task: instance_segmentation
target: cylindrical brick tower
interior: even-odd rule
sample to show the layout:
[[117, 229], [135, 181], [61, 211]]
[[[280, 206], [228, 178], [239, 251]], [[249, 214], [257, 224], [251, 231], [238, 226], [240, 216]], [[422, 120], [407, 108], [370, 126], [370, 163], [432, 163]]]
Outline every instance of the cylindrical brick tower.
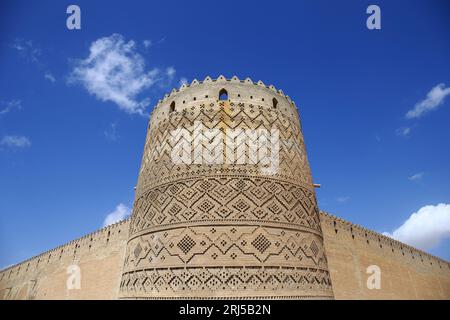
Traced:
[[202, 83], [196, 80], [165, 96], [153, 110], [148, 130], [136, 192], [119, 296], [123, 298], [179, 299], [202, 298], [266, 298], [270, 299], [333, 298], [332, 287], [325, 254], [317, 204], [298, 114], [294, 102], [279, 89], [249, 80], [227, 79], [221, 76], [214, 81], [208, 76]]

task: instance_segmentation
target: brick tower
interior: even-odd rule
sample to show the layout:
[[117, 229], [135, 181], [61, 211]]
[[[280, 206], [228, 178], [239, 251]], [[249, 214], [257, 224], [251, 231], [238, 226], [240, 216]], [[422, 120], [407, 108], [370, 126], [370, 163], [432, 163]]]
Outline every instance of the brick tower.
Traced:
[[[215, 80], [208, 77], [202, 82], [196, 80], [173, 91], [157, 104], [151, 115], [137, 186], [119, 294], [121, 298], [171, 299], [208, 298], [266, 298], [271, 299], [334, 298], [325, 254], [317, 204], [297, 109], [293, 101], [280, 90], [249, 79], [239, 80], [236, 76], [228, 80], [221, 76]], [[185, 158], [173, 158], [182, 154]]]

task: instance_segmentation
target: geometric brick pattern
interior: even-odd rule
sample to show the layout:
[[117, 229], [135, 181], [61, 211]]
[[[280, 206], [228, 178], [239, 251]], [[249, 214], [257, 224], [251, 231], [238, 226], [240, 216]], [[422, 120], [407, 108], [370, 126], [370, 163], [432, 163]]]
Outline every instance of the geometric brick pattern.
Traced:
[[299, 264], [312, 268], [316, 266], [326, 269], [326, 261], [322, 246], [318, 246], [322, 239], [319, 233], [313, 233], [275, 227], [271, 228], [267, 227], [236, 225], [215, 226], [206, 226], [184, 227], [150, 233], [130, 239], [128, 245], [135, 253], [126, 257], [124, 271], [130, 271], [136, 269], [178, 265], [189, 266], [201, 266], [207, 259], [210, 266], [218, 266], [255, 265], [266, 264], [280, 266], [289, 266], [293, 264]]
[[[282, 180], [311, 187], [312, 182], [302, 136], [298, 119], [294, 121], [276, 110], [248, 104], [219, 101], [208, 105], [202, 104], [195, 108], [190, 108], [181, 112], [173, 112], [169, 118], [150, 126], [141, 166], [136, 196], [164, 182], [187, 178], [200, 177], [211, 174], [219, 174], [227, 176], [244, 174], [248, 176], [261, 177], [260, 168], [252, 164], [229, 165], [210, 165], [206, 166], [182, 164], [174, 164], [171, 159], [171, 151], [173, 146], [179, 142], [172, 142], [171, 132], [181, 127], [194, 135], [195, 124], [201, 122], [206, 129], [219, 129], [223, 135], [228, 137], [230, 132], [236, 128], [256, 130], [264, 129], [270, 132], [271, 129], [278, 129], [280, 146], [279, 172], [275, 175]], [[246, 150], [245, 155], [249, 156]]]
[[[288, 115], [284, 111], [270, 107], [268, 103], [251, 104], [237, 98], [226, 101], [213, 101], [194, 103], [174, 111], [169, 109], [167, 104], [159, 105], [155, 111], [159, 118], [150, 120], [137, 186], [119, 296], [123, 298], [205, 298], [212, 297], [329, 298], [333, 297], [316, 200], [299, 119]], [[174, 141], [170, 132], [181, 128], [194, 135], [199, 122], [205, 129], [216, 129], [211, 141], [224, 140], [223, 157], [235, 151], [225, 143], [232, 130], [279, 130], [278, 171], [269, 175], [261, 175], [261, 163], [196, 164], [201, 154], [193, 153], [194, 164], [175, 164], [171, 158], [172, 147], [181, 141]], [[254, 85], [241, 84], [230, 87], [223, 85], [230, 93], [239, 86], [241, 91]], [[185, 89], [190, 98], [201, 94], [194, 87]], [[209, 94], [214, 88], [205, 83], [199, 86]], [[245, 144], [245, 157], [249, 157], [250, 149]], [[276, 93], [270, 92], [276, 99], [285, 99]], [[181, 135], [175, 139], [185, 139]]]
[[131, 230], [131, 234], [153, 227], [183, 223], [191, 225], [201, 221], [255, 221], [273, 223], [280, 225], [306, 227], [320, 231], [320, 223], [314, 194], [311, 190], [301, 186], [266, 177], [262, 177], [257, 180], [245, 177], [227, 177], [210, 177], [202, 179], [189, 179], [163, 184], [150, 190], [135, 201]]
[[[306, 268], [268, 267], [255, 266], [251, 268], [229, 267], [156, 268], [124, 273], [121, 285], [122, 294], [130, 298], [182, 299], [203, 298], [207, 299], [216, 298], [238, 297], [276, 299], [276, 298], [295, 299], [309, 297], [311, 291], [315, 291], [315, 298], [329, 298], [329, 290], [331, 283], [329, 273], [325, 270], [310, 269]], [[274, 293], [282, 290], [285, 294], [281, 297]]]

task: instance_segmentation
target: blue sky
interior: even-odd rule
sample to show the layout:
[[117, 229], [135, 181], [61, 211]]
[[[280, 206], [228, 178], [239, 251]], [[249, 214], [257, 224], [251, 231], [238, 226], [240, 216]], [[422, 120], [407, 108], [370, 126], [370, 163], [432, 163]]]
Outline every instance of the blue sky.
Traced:
[[[132, 204], [148, 120], [145, 116], [159, 98], [186, 79], [225, 76], [249, 77], [280, 88], [294, 99], [299, 107], [314, 181], [323, 185], [317, 192], [321, 209], [379, 232], [384, 232], [450, 260], [450, 129], [450, 4], [446, 1], [271, 1], [226, 1], [219, 8], [214, 1], [186, 1], [177, 3], [165, 1], [131, 1], [75, 1], [81, 7], [81, 30], [67, 30], [66, 23], [68, 1], [2, 1], [0, 8], [0, 267], [15, 263], [95, 230], [103, 225], [108, 214], [110, 220], [125, 215]], [[127, 72], [114, 75], [120, 86], [90, 78], [101, 65], [103, 54], [114, 54], [131, 68]], [[381, 30], [368, 30], [366, 9], [370, 3], [381, 7]]]

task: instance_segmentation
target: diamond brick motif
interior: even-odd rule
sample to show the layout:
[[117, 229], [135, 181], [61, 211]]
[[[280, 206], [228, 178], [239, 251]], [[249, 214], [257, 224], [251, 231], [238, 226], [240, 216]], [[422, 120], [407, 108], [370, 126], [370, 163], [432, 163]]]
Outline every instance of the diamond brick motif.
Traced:
[[269, 247], [271, 244], [271, 243], [264, 235], [260, 234], [259, 234], [257, 238], [254, 239], [251, 243], [260, 253], [264, 253]]
[[187, 284], [191, 290], [196, 290], [202, 283], [202, 281], [197, 277], [193, 276], [192, 278], [191, 276], [187, 282]]
[[235, 207], [238, 211], [242, 212], [247, 210], [251, 207], [250, 206], [247, 202], [242, 199], [240, 199], [232, 206]]
[[179, 204], [175, 203], [174, 203], [172, 204], [171, 204], [168, 210], [168, 211], [171, 215], [175, 216], [183, 209]]
[[310, 248], [315, 257], [317, 257], [317, 255], [319, 251], [319, 249], [315, 241], [312, 241], [311, 246], [310, 244]]
[[216, 213], [222, 218], [227, 218], [233, 211], [228, 208], [229, 207], [223, 206], [219, 208]]
[[283, 207], [276, 201], [272, 201], [267, 207], [270, 211], [276, 215], [280, 214], [283, 210]]
[[183, 252], [185, 254], [186, 254], [194, 247], [196, 243], [195, 242], [190, 236], [186, 235], [180, 241], [177, 245]]
[[206, 180], [207, 181], [202, 181], [199, 186], [203, 191], [207, 191], [213, 186], [212, 183]]
[[193, 198], [197, 193], [198, 192], [191, 188], [187, 188], [183, 190], [180, 195], [181, 199], [185, 200], [189, 200]]
[[206, 282], [206, 284], [210, 290], [214, 291], [217, 290], [222, 283], [222, 281], [216, 276], [211, 276]]
[[215, 206], [212, 202], [207, 199], [206, 199], [202, 201], [199, 206], [199, 209], [204, 212], [208, 212], [214, 208]]
[[263, 219], [269, 214], [266, 211], [260, 208], [256, 208], [256, 209], [252, 211], [252, 214], [258, 219]]
[[239, 180], [237, 184], [236, 185], [235, 184], [236, 188], [241, 189], [245, 189], [246, 185], [246, 184], [243, 180]]
[[254, 196], [259, 200], [260, 200], [266, 196], [267, 194], [267, 192], [260, 186], [256, 186], [250, 190], [250, 193]]
[[215, 195], [225, 198], [232, 192], [232, 189], [225, 185], [221, 185], [215, 189], [214, 192]]

